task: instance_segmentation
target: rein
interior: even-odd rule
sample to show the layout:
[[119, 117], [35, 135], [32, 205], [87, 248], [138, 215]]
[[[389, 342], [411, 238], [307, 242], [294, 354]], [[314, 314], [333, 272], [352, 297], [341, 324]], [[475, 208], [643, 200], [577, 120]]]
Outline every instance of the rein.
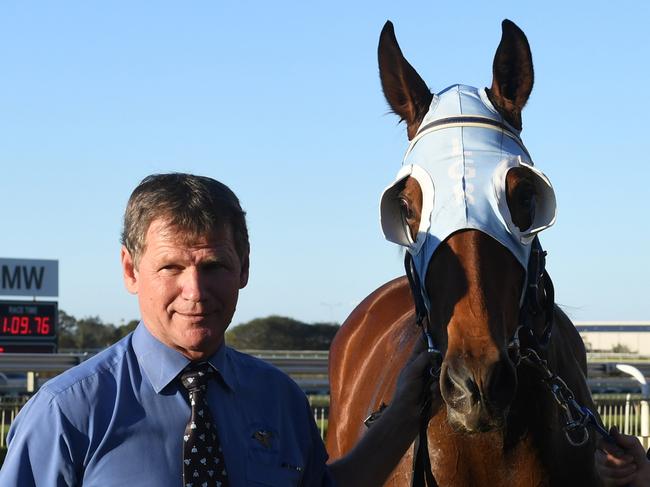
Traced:
[[432, 471], [428, 449], [428, 440], [427, 431], [429, 420], [429, 411], [431, 403], [430, 389], [429, 385], [432, 380], [439, 377], [442, 355], [435, 342], [428, 326], [427, 311], [418, 275], [414, 270], [411, 254], [406, 251], [404, 263], [407, 277], [416, 308], [416, 324], [421, 328], [428, 353], [436, 353], [438, 361], [437, 372], [430, 368], [427, 384], [423, 392], [425, 396], [420, 421], [420, 427], [418, 436], [416, 440], [412, 471], [412, 487], [438, 487]]
[[[516, 367], [523, 363], [532, 368], [538, 373], [542, 382], [552, 394], [564, 418], [565, 423], [563, 427], [567, 441], [573, 446], [583, 446], [589, 439], [588, 425], [592, 427], [609, 442], [615, 443], [608, 431], [600, 424], [592, 411], [576, 401], [573, 393], [563, 379], [549, 369], [545, 356], [551, 337], [554, 313], [554, 287], [550, 277], [545, 269], [546, 253], [542, 248], [539, 240], [537, 236], [533, 241], [528, 266], [527, 282], [523, 306], [520, 311], [520, 325], [516, 330], [508, 346], [509, 355]], [[545, 328], [539, 340], [533, 332], [533, 318], [544, 313]], [[574, 435], [578, 435], [578, 439], [574, 439]]]

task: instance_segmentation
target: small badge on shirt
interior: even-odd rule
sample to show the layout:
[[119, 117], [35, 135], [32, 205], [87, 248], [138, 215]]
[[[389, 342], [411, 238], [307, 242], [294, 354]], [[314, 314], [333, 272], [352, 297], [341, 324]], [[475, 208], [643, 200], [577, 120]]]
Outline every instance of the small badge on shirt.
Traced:
[[271, 444], [271, 440], [273, 436], [272, 432], [264, 430], [259, 430], [253, 433], [252, 437], [256, 440], [265, 448], [270, 448]]

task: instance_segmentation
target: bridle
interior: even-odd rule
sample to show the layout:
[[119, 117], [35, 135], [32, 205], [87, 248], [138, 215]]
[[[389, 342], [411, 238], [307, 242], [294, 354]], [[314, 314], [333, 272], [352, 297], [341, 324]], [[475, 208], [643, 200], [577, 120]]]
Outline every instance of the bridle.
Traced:
[[[554, 287], [551, 279], [545, 268], [547, 252], [542, 249], [538, 236], [536, 236], [531, 244], [531, 251], [528, 264], [525, 290], [519, 314], [519, 325], [515, 331], [508, 345], [508, 351], [511, 359], [517, 367], [521, 362], [521, 349], [533, 349], [539, 354], [545, 354], [551, 338], [554, 314]], [[539, 338], [535, 335], [533, 324], [536, 318], [542, 314], [544, 321], [544, 330]]]
[[[527, 358], [529, 350], [534, 350], [538, 356], [544, 353], [550, 341], [552, 331], [554, 302], [554, 290], [552, 282], [545, 268], [545, 260], [546, 252], [542, 250], [537, 235], [533, 241], [528, 264], [527, 280], [524, 292], [523, 304], [520, 309], [520, 323], [509, 342], [508, 353], [517, 367], [522, 361], [522, 350], [526, 350], [525, 354]], [[404, 263], [405, 269], [416, 311], [416, 323], [421, 329], [428, 352], [434, 354], [436, 364], [430, 368], [428, 382], [432, 382], [439, 377], [442, 354], [429, 327], [428, 315], [424, 299], [424, 289], [414, 268], [411, 254], [406, 251]], [[429, 409], [431, 400], [429, 396], [426, 400], [420, 423], [420, 431], [414, 450], [412, 487], [437, 486], [432, 473], [428, 449], [427, 429], [429, 420]], [[540, 339], [534, 333], [533, 322], [540, 314], [544, 315], [545, 327]], [[425, 394], [429, 395], [430, 389], [427, 385]]]
[[[537, 357], [544, 356], [552, 334], [554, 307], [554, 290], [552, 282], [545, 268], [546, 254], [542, 248], [536, 233], [532, 240], [526, 268], [526, 281], [520, 297], [519, 323], [507, 346], [509, 357], [516, 366], [528, 359], [531, 350]], [[420, 328], [429, 353], [433, 354], [435, 358], [427, 379], [423, 412], [420, 422], [420, 430], [415, 449], [412, 484], [415, 487], [436, 485], [431, 469], [427, 441], [427, 432], [431, 399], [429, 385], [438, 379], [443, 358], [439, 346], [435, 341], [428, 319], [426, 292], [420, 280], [423, 276], [418, 276], [411, 251], [406, 251], [404, 265], [415, 307], [417, 324]], [[502, 121], [484, 116], [463, 115], [441, 118], [424, 124], [411, 141], [404, 157], [405, 162], [420, 139], [434, 132], [455, 127], [475, 127], [499, 132], [505, 137], [515, 142], [522, 152], [531, 160], [530, 156], [517, 131]], [[535, 334], [533, 324], [542, 316], [544, 323], [544, 329], [540, 337]]]
[[[615, 442], [588, 408], [577, 403], [573, 393], [563, 380], [549, 369], [545, 359], [551, 338], [554, 319], [554, 287], [551, 279], [545, 268], [546, 255], [537, 236], [533, 240], [528, 265], [526, 283], [523, 301], [519, 314], [519, 324], [509, 342], [507, 347], [509, 356], [516, 368], [523, 364], [532, 367], [539, 375], [542, 382], [551, 392], [565, 418], [564, 432], [568, 442], [574, 446], [582, 446], [589, 440], [589, 432], [586, 426], [592, 426], [608, 441]], [[405, 269], [416, 311], [416, 324], [420, 327], [428, 351], [434, 355], [435, 364], [431, 367], [426, 383], [423, 413], [420, 419], [419, 437], [416, 439], [413, 466], [412, 487], [438, 487], [432, 472], [429, 455], [427, 432], [431, 402], [430, 385], [439, 378], [442, 354], [429, 327], [422, 285], [413, 265], [411, 254], [406, 252], [404, 261]], [[543, 316], [544, 328], [542, 333], [539, 337], [535, 334], [533, 324], [539, 315]]]
[[[515, 331], [508, 345], [508, 351], [515, 365], [519, 365], [522, 347], [531, 348], [539, 353], [544, 353], [550, 341], [553, 323], [554, 301], [554, 286], [545, 268], [546, 253], [542, 248], [537, 235], [533, 241], [528, 264], [527, 279], [519, 315], [520, 319], [520, 324]], [[427, 325], [427, 310], [424, 299], [424, 289], [414, 268], [411, 254], [406, 251], [404, 265], [416, 311], [416, 323], [422, 330], [424, 339], [429, 352], [440, 353], [432, 334]], [[540, 339], [536, 337], [533, 328], [534, 319], [540, 315], [544, 315], [545, 327]]]
[[[428, 350], [435, 358], [428, 376], [413, 464], [413, 487], [437, 486], [432, 474], [427, 445], [427, 430], [430, 417], [431, 386], [438, 380], [443, 357], [428, 319], [429, 298], [422, 285], [430, 261], [443, 238], [465, 228], [482, 231], [506, 247], [527, 271], [519, 300], [519, 316], [517, 326], [506, 346], [509, 358], [517, 369], [522, 366], [531, 367], [551, 393], [565, 418], [564, 431], [568, 442], [579, 447], [590, 438], [586, 426], [592, 424], [603, 434], [608, 436], [591, 411], [576, 402], [573, 394], [564, 381], [549, 369], [546, 358], [553, 331], [555, 309], [553, 284], [546, 270], [546, 253], [541, 246], [537, 233], [554, 224], [556, 203], [550, 180], [533, 165], [532, 160], [516, 129], [505, 122], [493, 107], [486, 92], [462, 85], [454, 85], [434, 97], [429, 110], [415, 136], [411, 139], [400, 170], [394, 182], [384, 190], [380, 202], [380, 214], [384, 236], [390, 241], [407, 247], [404, 264], [416, 311], [416, 319]], [[531, 226], [525, 231], [515, 226], [504, 195], [507, 172], [514, 167], [521, 167], [530, 172], [543, 204], [537, 207]], [[413, 236], [394, 202], [405, 177], [412, 177], [419, 183], [424, 199], [419, 229]], [[440, 132], [449, 129], [456, 130], [451, 138], [443, 137]], [[540, 334], [534, 333], [537, 323], [544, 323]], [[367, 425], [377, 416], [374, 412], [367, 420]]]

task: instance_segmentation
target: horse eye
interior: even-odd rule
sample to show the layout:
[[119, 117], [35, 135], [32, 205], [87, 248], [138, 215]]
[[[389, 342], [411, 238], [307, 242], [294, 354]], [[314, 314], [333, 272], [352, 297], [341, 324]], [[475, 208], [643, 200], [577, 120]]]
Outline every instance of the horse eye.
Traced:
[[535, 217], [536, 209], [536, 193], [534, 185], [524, 181], [513, 188], [512, 194], [508, 198], [508, 203], [510, 210], [513, 223], [522, 231], [526, 230], [532, 226]]
[[408, 202], [405, 198], [400, 198], [399, 200], [401, 215], [402, 213], [403, 218], [408, 219], [406, 220], [413, 218], [413, 212]]
[[522, 209], [529, 209], [533, 206], [534, 202], [535, 194], [535, 190], [533, 186], [528, 184], [520, 184], [515, 190], [515, 197], [514, 199], [517, 205]]
[[519, 195], [518, 196], [518, 204], [523, 207], [530, 207], [532, 203], [532, 194], [528, 192], [521, 191]]

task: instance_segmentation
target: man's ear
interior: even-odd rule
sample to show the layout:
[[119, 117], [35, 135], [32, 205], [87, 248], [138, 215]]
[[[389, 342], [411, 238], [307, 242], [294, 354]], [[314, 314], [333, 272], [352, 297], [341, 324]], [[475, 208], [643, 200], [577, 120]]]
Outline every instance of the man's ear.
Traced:
[[125, 246], [121, 246], [121, 255], [120, 255], [124, 281], [126, 289], [133, 294], [137, 294], [138, 290], [138, 272], [135, 266], [132, 256]]
[[247, 250], [245, 255], [242, 261], [240, 276], [240, 284], [239, 288], [242, 289], [247, 285], [249, 277], [249, 251]]

